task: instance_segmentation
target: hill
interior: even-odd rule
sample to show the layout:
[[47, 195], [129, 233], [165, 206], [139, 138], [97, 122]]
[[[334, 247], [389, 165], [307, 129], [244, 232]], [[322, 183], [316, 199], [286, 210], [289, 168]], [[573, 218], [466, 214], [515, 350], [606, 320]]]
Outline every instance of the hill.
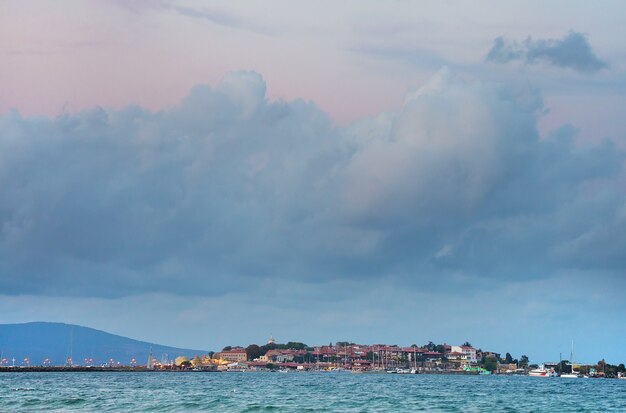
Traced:
[[82, 365], [86, 363], [85, 358], [94, 360], [87, 364], [102, 365], [113, 359], [115, 364], [129, 365], [132, 358], [136, 359], [137, 365], [145, 365], [150, 351], [157, 361], [163, 358], [173, 359], [182, 355], [191, 357], [197, 354], [205, 354], [206, 350], [197, 350], [177, 348], [136, 340], [87, 327], [61, 323], [37, 322], [18, 324], [0, 324], [0, 352], [10, 366], [14, 357], [16, 365], [21, 365], [25, 357], [29, 358], [31, 365], [41, 365], [46, 358], [51, 359], [51, 365], [64, 365], [68, 356], [72, 355], [73, 364]]

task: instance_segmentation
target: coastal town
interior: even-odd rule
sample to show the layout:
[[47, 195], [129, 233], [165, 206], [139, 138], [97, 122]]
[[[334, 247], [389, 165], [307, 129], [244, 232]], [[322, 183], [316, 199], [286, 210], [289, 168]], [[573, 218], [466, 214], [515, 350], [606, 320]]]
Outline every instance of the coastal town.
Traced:
[[252, 372], [259, 371], [282, 372], [349, 372], [357, 374], [387, 373], [400, 374], [524, 375], [540, 377], [593, 378], [613, 378], [626, 379], [625, 364], [611, 365], [602, 360], [593, 365], [575, 364], [567, 360], [556, 362], [546, 362], [540, 365], [530, 363], [526, 354], [517, 359], [509, 353], [503, 354], [474, 347], [468, 342], [458, 345], [428, 343], [420, 346], [415, 344], [407, 347], [385, 344], [360, 344], [349, 342], [339, 342], [312, 347], [300, 342], [277, 343], [271, 336], [265, 345], [250, 344], [246, 347], [238, 346], [226, 346], [221, 351], [195, 355], [191, 357], [182, 355], [171, 359], [166, 355], [159, 357], [150, 353], [144, 364], [133, 358], [127, 362], [110, 359], [102, 364], [97, 364], [90, 357], [80, 361], [69, 358], [60, 366], [47, 359], [38, 364], [26, 358], [19, 363], [14, 359], [9, 360], [5, 357], [0, 359], [0, 371], [188, 371], [221, 372]]

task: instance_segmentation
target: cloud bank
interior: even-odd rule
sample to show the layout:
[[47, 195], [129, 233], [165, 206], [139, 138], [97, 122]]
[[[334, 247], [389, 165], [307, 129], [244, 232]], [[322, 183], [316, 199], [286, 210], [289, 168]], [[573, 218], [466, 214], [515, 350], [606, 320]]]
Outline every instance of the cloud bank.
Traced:
[[294, 281], [309, 284], [341, 281], [346, 286], [392, 279], [410, 288], [467, 290], [478, 286], [544, 277], [570, 269], [610, 273], [620, 282], [626, 266], [626, 197], [623, 192], [624, 154], [609, 140], [594, 146], [576, 145], [576, 129], [567, 124], [549, 136], [538, 136], [537, 119], [544, 107], [537, 90], [461, 79], [444, 69], [422, 88], [408, 96], [401, 110], [339, 128], [310, 101], [268, 101], [264, 81], [256, 72], [230, 72], [216, 87], [198, 85], [176, 107], [155, 113], [136, 106], [117, 111], [99, 108], [56, 118], [24, 118], [14, 111], [0, 117], [0, 280], [5, 294], [73, 295], [109, 297], [157, 292], [214, 295]]
[[577, 72], [589, 74], [608, 67], [607, 63], [598, 58], [594, 52], [587, 38], [584, 34], [572, 31], [561, 39], [540, 39], [534, 40], [528, 37], [524, 42], [520, 43], [499, 37], [494, 40], [494, 45], [487, 55], [487, 60], [498, 63], [505, 63], [518, 60], [528, 64], [543, 62], [562, 68], [569, 68]]

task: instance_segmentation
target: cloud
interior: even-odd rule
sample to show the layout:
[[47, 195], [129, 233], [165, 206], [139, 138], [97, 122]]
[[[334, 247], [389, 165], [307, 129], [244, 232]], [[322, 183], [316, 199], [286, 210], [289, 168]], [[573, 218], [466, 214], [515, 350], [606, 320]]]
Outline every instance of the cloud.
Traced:
[[260, 24], [253, 19], [245, 18], [238, 14], [229, 11], [223, 8], [211, 7], [198, 7], [182, 5], [172, 1], [164, 0], [153, 1], [151, 0], [142, 0], [124, 1], [114, 0], [108, 3], [110, 3], [127, 11], [138, 14], [157, 11], [174, 13], [188, 18], [205, 21], [215, 25], [233, 29], [244, 30], [267, 36], [272, 36], [276, 34], [276, 27], [271, 27]]
[[576, 129], [567, 125], [547, 137], [537, 133], [537, 119], [545, 109], [537, 90], [463, 79], [444, 69], [422, 88], [408, 96], [402, 110], [338, 127], [310, 101], [268, 101], [264, 80], [256, 72], [230, 72], [217, 86], [198, 85], [175, 107], [155, 113], [136, 106], [120, 110], [95, 109], [54, 118], [24, 118], [14, 111], [0, 117], [0, 278], [4, 294], [68, 295], [109, 297], [162, 292], [210, 296], [257, 290], [260, 286], [282, 286], [288, 281], [304, 284], [389, 282], [430, 290], [442, 289], [463, 292], [481, 285], [543, 278], [570, 268], [611, 272], [619, 283], [626, 266], [622, 251], [626, 242], [625, 197], [620, 189], [624, 155], [611, 141], [587, 147], [576, 144]]
[[562, 68], [569, 68], [580, 73], [594, 73], [609, 66], [597, 57], [588, 41], [587, 36], [581, 33], [571, 31], [561, 39], [542, 39], [534, 40], [529, 37], [521, 44], [515, 41], [509, 41], [501, 37], [495, 38], [493, 48], [487, 53], [487, 60], [498, 63], [505, 63], [516, 60], [531, 64], [541, 61]]
[[407, 66], [422, 68], [437, 69], [449, 63], [436, 53], [427, 49], [413, 48], [412, 49], [391, 47], [361, 46], [356, 46], [349, 49], [350, 51], [359, 55], [367, 56], [376, 59], [390, 60], [401, 63]]

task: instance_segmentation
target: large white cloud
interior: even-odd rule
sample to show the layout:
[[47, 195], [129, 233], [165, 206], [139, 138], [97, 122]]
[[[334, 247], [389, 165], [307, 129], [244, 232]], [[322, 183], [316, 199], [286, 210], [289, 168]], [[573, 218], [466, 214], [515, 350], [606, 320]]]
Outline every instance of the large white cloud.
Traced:
[[22, 117], [14, 111], [0, 117], [0, 279], [6, 293], [121, 295], [164, 290], [185, 293], [215, 294], [288, 278], [311, 282], [332, 279], [348, 280], [384, 276], [419, 282], [434, 279], [445, 284], [460, 277], [506, 279], [545, 276], [569, 266], [623, 271], [626, 266], [623, 257], [626, 197], [619, 190], [624, 155], [609, 141], [589, 148], [576, 145], [574, 128], [567, 126], [547, 137], [540, 137], [536, 125], [543, 108], [540, 95], [534, 90], [459, 78], [444, 69], [427, 85], [408, 97], [401, 110], [339, 128], [311, 102], [267, 101], [264, 80], [254, 72], [229, 73], [216, 87], [198, 86], [175, 108], [154, 113], [135, 106], [120, 111], [97, 109], [51, 119]]

